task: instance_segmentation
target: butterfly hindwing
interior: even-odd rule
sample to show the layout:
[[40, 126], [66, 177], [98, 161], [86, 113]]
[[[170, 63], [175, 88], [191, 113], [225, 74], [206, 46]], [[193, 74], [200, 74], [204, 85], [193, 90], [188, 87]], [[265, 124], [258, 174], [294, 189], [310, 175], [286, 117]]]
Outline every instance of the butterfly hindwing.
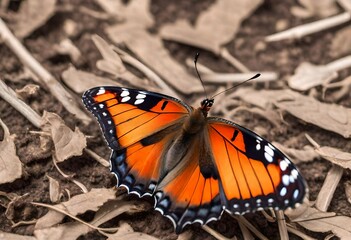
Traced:
[[128, 190], [141, 196], [147, 194], [152, 194], [160, 176], [161, 167], [161, 162], [163, 157], [162, 152], [167, 151], [167, 147], [172, 141], [181, 126], [182, 119], [189, 115], [189, 107], [182, 103], [178, 100], [164, 95], [145, 91], [116, 87], [98, 87], [86, 91], [83, 96], [83, 101], [85, 105], [97, 118], [108, 145], [113, 151], [111, 157], [111, 171], [116, 174], [118, 181], [118, 186], [125, 186]]
[[289, 207], [294, 207], [296, 203], [301, 203], [305, 194], [305, 183], [302, 177], [296, 168], [287, 157], [270, 143], [251, 131], [240, 126], [232, 122], [219, 118], [208, 118], [208, 128], [210, 139], [211, 148], [213, 152], [213, 158], [217, 167], [227, 202], [225, 207], [233, 213], [241, 214], [267, 208], [285, 209]]

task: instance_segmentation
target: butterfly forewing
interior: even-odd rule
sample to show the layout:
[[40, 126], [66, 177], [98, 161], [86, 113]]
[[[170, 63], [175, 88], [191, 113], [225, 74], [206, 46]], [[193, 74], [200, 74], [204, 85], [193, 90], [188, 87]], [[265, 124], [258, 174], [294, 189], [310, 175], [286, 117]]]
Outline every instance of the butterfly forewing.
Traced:
[[124, 88], [114, 87], [98, 87], [89, 90], [83, 94], [83, 101], [85, 105], [97, 118], [108, 145], [113, 151], [111, 157], [111, 171], [116, 174], [118, 181], [118, 186], [123, 185], [130, 191], [139, 195], [152, 194], [159, 179], [161, 170], [161, 164], [163, 152], [167, 151], [167, 147], [176, 136], [179, 131], [182, 121], [189, 113], [189, 107], [175, 99], [161, 94]]
[[285, 209], [289, 207], [294, 207], [296, 203], [301, 203], [305, 194], [305, 183], [302, 177], [296, 168], [287, 157], [271, 144], [253, 132], [234, 123], [220, 118], [208, 118], [209, 126], [208, 124], [211, 148], [213, 151], [213, 156], [218, 170], [225, 195], [228, 202], [226, 208], [234, 213], [241, 214], [252, 211], [268, 208]]

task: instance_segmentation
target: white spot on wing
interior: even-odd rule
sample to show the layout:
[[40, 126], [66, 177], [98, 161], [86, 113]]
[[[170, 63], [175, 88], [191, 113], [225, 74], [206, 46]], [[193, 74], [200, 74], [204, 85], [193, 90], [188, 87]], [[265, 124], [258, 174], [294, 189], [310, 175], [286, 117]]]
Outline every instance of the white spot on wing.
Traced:
[[297, 189], [296, 188], [293, 194], [293, 198], [296, 199], [297, 199], [297, 198], [299, 194], [299, 190]]
[[269, 162], [273, 162], [273, 157], [266, 152], [265, 151], [264, 155], [267, 161]]
[[288, 163], [284, 160], [283, 159], [280, 163], [280, 167], [282, 171], [285, 171], [287, 169], [288, 165]]
[[96, 95], [100, 95], [105, 94], [105, 90], [102, 86], [97, 93]]
[[280, 191], [280, 196], [284, 197], [286, 195], [287, 191], [287, 190], [284, 186]]
[[132, 98], [128, 96], [126, 96], [122, 98], [121, 102], [126, 102], [130, 100]]
[[269, 154], [269, 155], [273, 157], [274, 156], [274, 152], [272, 148], [268, 145], [267, 144], [264, 148], [265, 152]]
[[128, 90], [124, 90], [121, 94], [120, 96], [123, 97], [129, 96], [129, 91]]
[[138, 99], [133, 103], [136, 105], [140, 104], [144, 102], [144, 99]]
[[287, 175], [283, 175], [282, 180], [283, 184], [286, 186], [288, 186], [290, 182], [290, 177]]
[[144, 94], [139, 93], [136, 97], [138, 99], [142, 99], [146, 97], [146, 95]]
[[259, 151], [261, 149], [261, 145], [258, 143], [256, 146], [256, 150]]

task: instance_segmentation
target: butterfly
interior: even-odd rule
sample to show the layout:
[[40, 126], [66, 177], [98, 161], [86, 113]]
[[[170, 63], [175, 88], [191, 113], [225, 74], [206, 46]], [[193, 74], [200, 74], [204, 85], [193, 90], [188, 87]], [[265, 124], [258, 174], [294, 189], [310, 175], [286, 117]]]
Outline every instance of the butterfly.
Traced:
[[154, 197], [156, 209], [171, 220], [178, 234], [187, 224], [197, 223], [203, 224], [219, 219], [225, 210], [235, 214], [243, 214], [269, 208], [283, 210], [301, 203], [307, 191], [305, 181], [293, 163], [280, 151], [269, 142], [251, 131], [231, 121], [216, 117], [207, 117], [208, 113], [214, 102], [213, 98], [203, 100], [199, 108], [194, 108], [175, 98], [154, 92], [118, 87], [107, 86], [93, 88], [85, 92], [82, 98], [86, 108], [94, 114], [98, 121], [108, 145], [112, 150], [110, 161], [110, 170], [117, 176], [117, 186], [121, 186], [140, 197], [148, 195]]

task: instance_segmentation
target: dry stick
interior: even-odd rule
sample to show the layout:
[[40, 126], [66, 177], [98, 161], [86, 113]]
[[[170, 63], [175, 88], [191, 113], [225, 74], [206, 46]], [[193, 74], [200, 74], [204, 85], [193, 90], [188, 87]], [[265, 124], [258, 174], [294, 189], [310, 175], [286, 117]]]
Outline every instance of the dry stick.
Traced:
[[245, 217], [241, 216], [234, 215], [229, 212], [228, 212], [230, 216], [243, 224], [253, 233], [260, 239], [263, 240], [268, 240], [268, 238], [266, 237], [253, 226]]
[[176, 92], [165, 83], [158, 75], [145, 65], [135, 58], [134, 58], [124, 51], [117, 47], [114, 47], [114, 49], [120, 56], [122, 60], [123, 61], [138, 69], [140, 71], [144, 73], [147, 78], [155, 82], [163, 91], [163, 93], [174, 97], [179, 97]]
[[294, 234], [294, 235], [298, 236], [302, 239], [307, 240], [316, 240], [316, 239], [309, 236], [305, 234], [291, 226], [292, 225], [287, 224], [287, 228], [289, 232]]
[[[239, 73], [214, 73], [204, 74], [203, 73], [202, 78], [205, 82], [212, 83], [238, 83], [250, 78], [256, 74], [258, 72], [254, 72], [250, 71], [251, 72]], [[261, 76], [253, 81], [256, 83], [259, 82], [263, 82], [274, 81], [278, 80], [278, 76], [277, 73], [273, 72], [260, 72]]]
[[22, 100], [18, 99], [16, 93], [10, 88], [0, 79], [0, 97], [2, 98], [18, 111], [36, 127], [40, 129], [43, 123], [42, 118], [30, 107], [24, 102]]
[[347, 68], [351, 67], [351, 55], [344, 57], [336, 60], [325, 65], [326, 68], [331, 71], [335, 71], [336, 72], [344, 69]]
[[337, 26], [347, 22], [351, 20], [351, 13], [347, 12], [341, 14], [321, 20], [306, 24], [295, 27], [288, 30], [273, 34], [266, 37], [265, 36], [265, 41], [268, 42], [278, 41], [288, 39], [298, 39], [310, 34], [311, 34]]
[[229, 52], [226, 48], [222, 48], [220, 52], [220, 56], [227, 61], [241, 72], [246, 73], [251, 71], [243, 64], [237, 59], [229, 53]]
[[315, 207], [320, 210], [326, 212], [331, 202], [336, 189], [340, 181], [343, 174], [343, 168], [339, 166], [334, 164], [330, 170], [329, 171], [321, 189], [318, 195], [315, 203]]
[[17, 56], [21, 60], [23, 64], [31, 70], [48, 88], [53, 96], [55, 96], [69, 112], [73, 114], [85, 124], [87, 124], [92, 120], [85, 112], [81, 110], [71, 94], [36, 60], [11, 32], [0, 17], [0, 37], [5, 43]]
[[[217, 232], [206, 225], [202, 225], [202, 229], [204, 230], [211, 235], [217, 239], [222, 240], [232, 240], [230, 239], [225, 237]], [[236, 238], [237, 237], [233, 238], [236, 239]]]
[[274, 211], [276, 215], [278, 224], [279, 231], [280, 237], [281, 240], [289, 240], [287, 229], [287, 227], [285, 219], [284, 212], [281, 210], [276, 210], [278, 211]]

